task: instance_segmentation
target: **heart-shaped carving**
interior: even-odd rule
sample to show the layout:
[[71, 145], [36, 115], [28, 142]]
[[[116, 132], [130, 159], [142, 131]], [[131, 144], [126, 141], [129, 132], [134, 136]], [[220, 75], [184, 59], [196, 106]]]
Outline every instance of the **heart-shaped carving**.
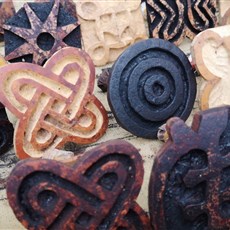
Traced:
[[93, 94], [95, 75], [95, 69], [89, 56], [83, 51], [79, 49], [69, 47], [61, 50], [54, 54], [46, 63], [43, 67], [34, 64], [26, 63], [17, 63], [6, 65], [0, 69], [0, 89], [1, 101], [11, 112], [17, 116], [18, 120], [15, 130], [15, 134], [14, 143], [16, 152], [19, 158], [25, 158], [29, 156], [40, 157], [51, 149], [58, 148], [62, 148], [65, 143], [72, 142], [83, 144], [94, 142], [100, 138], [104, 133], [107, 127], [108, 121], [107, 114], [103, 106]]
[[194, 39], [191, 50], [194, 62], [198, 70], [204, 79], [206, 80], [201, 88], [200, 108], [203, 110], [223, 105], [230, 105], [230, 96], [229, 91], [230, 83], [229, 79], [230, 65], [230, 25], [225, 26], [219, 27], [213, 29], [209, 29], [201, 33]]
[[199, 114], [196, 114], [191, 129], [185, 125], [183, 121], [178, 118], [172, 118], [167, 122], [167, 126], [169, 134], [169, 140], [163, 147], [157, 155], [155, 161], [152, 171], [149, 187], [149, 197], [150, 213], [154, 229], [175, 230], [180, 230], [184, 229], [189, 230], [219, 229], [224, 230], [230, 229], [230, 210], [229, 206], [230, 194], [230, 126], [230, 107], [226, 106], [207, 110]]
[[132, 229], [150, 229], [149, 220], [145, 213], [135, 201], [139, 193], [143, 179], [143, 164], [142, 159], [137, 149], [127, 142], [119, 140], [115, 140], [100, 145], [81, 156], [72, 168], [67, 167], [67, 166], [56, 161], [42, 159], [38, 160], [30, 159], [19, 162], [13, 170], [7, 181], [7, 194], [9, 202], [16, 216], [27, 229]]

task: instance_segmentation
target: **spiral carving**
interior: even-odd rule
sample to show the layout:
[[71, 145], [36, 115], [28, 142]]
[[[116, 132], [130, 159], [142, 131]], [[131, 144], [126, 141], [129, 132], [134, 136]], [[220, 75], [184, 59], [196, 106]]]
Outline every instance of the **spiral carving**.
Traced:
[[119, 58], [113, 66], [108, 89], [108, 99], [112, 110], [118, 122], [121, 126], [135, 135], [147, 138], [156, 138], [158, 128], [167, 121], [168, 118], [175, 116], [185, 119], [189, 116], [191, 110], [195, 99], [196, 91], [196, 86], [194, 74], [191, 66], [187, 58], [181, 50], [171, 43], [160, 39], [151, 39], [138, 43], [128, 48]]
[[18, 163], [12, 172], [7, 182], [7, 193], [9, 202], [16, 216], [27, 229], [127, 229], [146, 230], [150, 229], [149, 220], [145, 213], [135, 201], [139, 193], [143, 179], [143, 165], [141, 157], [138, 151], [130, 144], [124, 141], [115, 140], [103, 144], [87, 152], [70, 168], [58, 162], [49, 160], [26, 160]]
[[182, 42], [186, 35], [191, 39], [197, 34], [202, 31], [208, 28], [214, 27], [216, 25], [217, 19], [215, 15], [216, 9], [216, 0], [179, 0], [175, 1], [167, 0], [169, 1], [161, 0], [145, 0], [146, 4], [148, 22], [149, 26], [150, 37], [159, 38], [165, 39], [178, 45]]

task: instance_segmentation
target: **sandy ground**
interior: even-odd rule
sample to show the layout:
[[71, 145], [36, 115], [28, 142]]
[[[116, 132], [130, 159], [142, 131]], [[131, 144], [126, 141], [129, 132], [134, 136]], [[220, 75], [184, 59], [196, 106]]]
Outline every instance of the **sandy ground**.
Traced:
[[[149, 178], [154, 158], [162, 143], [158, 141], [148, 140], [136, 137], [119, 127], [113, 117], [111, 113], [110, 114], [109, 128], [106, 133], [96, 144], [96, 145], [107, 140], [119, 138], [119, 139], [123, 139], [128, 141], [141, 151], [140, 152], [144, 160], [144, 164], [145, 172], [144, 181], [141, 192], [138, 198], [138, 202], [147, 212], [148, 208], [147, 200], [148, 194], [148, 186]], [[0, 229], [7, 230], [5, 229], [16, 230], [23, 229], [22, 225], [18, 222], [8, 204], [6, 193], [5, 189], [0, 187]], [[10, 172], [17, 161], [14, 155], [14, 151], [13, 149], [0, 158], [0, 178], [6, 178]], [[109, 112], [109, 107], [107, 101], [106, 94], [102, 93], [95, 85], [95, 94], [102, 102]], [[187, 40], [179, 47], [187, 54], [189, 53], [190, 43], [191, 41]], [[23, 1], [15, 1], [17, 9], [21, 6]], [[197, 111], [198, 106], [196, 101], [193, 112]], [[0, 47], [0, 53], [4, 55], [3, 48], [4, 47]], [[190, 124], [192, 116], [191, 115], [187, 122]], [[97, 68], [97, 72], [99, 72], [101, 68]]]

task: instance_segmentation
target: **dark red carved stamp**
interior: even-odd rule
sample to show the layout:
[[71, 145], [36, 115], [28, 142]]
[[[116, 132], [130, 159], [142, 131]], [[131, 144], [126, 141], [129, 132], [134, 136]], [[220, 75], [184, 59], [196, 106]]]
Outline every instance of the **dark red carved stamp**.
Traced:
[[190, 230], [217, 229], [225, 230], [230, 229], [230, 165], [230, 107], [225, 107], [215, 108], [195, 115], [191, 129], [185, 125], [183, 121], [178, 118], [173, 118], [167, 122], [167, 126], [170, 138], [157, 155], [152, 171], [149, 188], [149, 201], [152, 224], [156, 230], [161, 229], [179, 230], [183, 229]]
[[66, 11], [60, 4], [60, 0], [54, 0], [56, 1], [29, 3], [27, 3], [4, 25], [5, 35], [5, 59], [14, 62], [22, 62], [20, 61], [32, 62], [41, 65], [58, 50], [66, 46], [81, 47], [80, 27], [76, 18]]
[[136, 229], [141, 230], [146, 229], [150, 229], [149, 220], [145, 213], [135, 201], [139, 193], [143, 179], [143, 165], [141, 157], [137, 150], [130, 144], [124, 141], [115, 140], [103, 144], [87, 152], [70, 168], [58, 162], [49, 160], [25, 160], [18, 163], [12, 172], [7, 182], [7, 193], [9, 202], [16, 216], [27, 229]]

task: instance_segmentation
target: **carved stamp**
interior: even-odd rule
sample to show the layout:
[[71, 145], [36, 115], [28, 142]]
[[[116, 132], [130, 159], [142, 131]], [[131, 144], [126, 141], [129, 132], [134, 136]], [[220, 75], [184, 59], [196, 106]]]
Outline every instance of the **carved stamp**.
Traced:
[[[77, 15], [76, 8], [76, 4], [72, 1], [74, 0], [60, 0], [60, 4], [64, 7], [64, 9], [78, 20]], [[35, 0], [35, 2], [48, 2], [51, 0]]]
[[3, 35], [4, 31], [3, 30], [3, 26], [6, 21], [7, 20], [15, 14], [15, 11], [14, 6], [12, 0], [1, 0], [0, 5], [0, 42], [4, 41], [3, 40]]
[[219, 12], [221, 25], [225, 25], [230, 24], [230, 2], [227, 0], [220, 0], [219, 3]]
[[15, 135], [14, 144], [16, 152], [19, 158], [34, 157], [40, 157], [54, 149], [60, 149], [68, 142], [74, 142], [78, 144], [85, 144], [94, 142], [100, 138], [104, 133], [107, 127], [108, 121], [107, 114], [103, 106], [97, 98], [93, 95], [93, 91], [95, 78], [95, 69], [89, 56], [83, 51], [79, 49], [71, 47], [66, 47], [55, 53], [46, 63], [43, 67], [29, 63], [15, 63], [4, 66], [0, 69], [0, 93], [2, 102], [13, 114], [17, 116], [18, 120], [15, 130]]
[[229, 196], [230, 186], [230, 150], [229, 146], [230, 140], [229, 136], [230, 130], [230, 106], [211, 109], [195, 115], [191, 129], [185, 125], [183, 121], [178, 118], [172, 118], [167, 122], [167, 126], [170, 138], [157, 155], [155, 161], [152, 171], [149, 187], [149, 198], [150, 212], [152, 224], [156, 230], [161, 229], [179, 230], [181, 229], [192, 230], [215, 229], [230, 229]]
[[37, 160], [31, 159], [19, 162], [12, 172], [7, 182], [7, 194], [10, 205], [19, 221], [28, 229], [66, 229], [67, 225], [69, 229], [122, 229], [149, 230], [150, 226], [148, 217], [139, 205], [135, 201], [139, 193], [143, 180], [143, 172], [144, 174], [142, 159], [137, 149], [127, 142], [119, 140], [115, 140], [103, 144], [87, 152], [82, 156], [78, 160], [72, 168], [66, 166], [56, 161], [46, 160]]
[[201, 89], [200, 106], [202, 110], [222, 105], [230, 105], [230, 96], [229, 92], [230, 82], [229, 78], [230, 66], [229, 64], [230, 60], [230, 25], [226, 25], [228, 26], [219, 27], [212, 29], [207, 30], [198, 35], [194, 40], [192, 46], [191, 50], [193, 58], [193, 62], [195, 63], [196, 67], [202, 76], [206, 81]]
[[111, 109], [118, 123], [125, 129], [138, 136], [148, 138], [156, 138], [158, 129], [162, 125], [171, 117], [176, 116], [186, 120], [193, 108], [196, 92], [196, 82], [192, 67], [184, 53], [172, 43], [159, 39], [149, 39], [135, 44], [127, 49], [118, 59], [113, 66], [108, 89], [108, 98]]
[[144, 22], [141, 12], [140, 5], [140, 1], [127, 0], [111, 1], [92, 1], [86, 0], [77, 2], [77, 11], [81, 25], [82, 37], [85, 49], [89, 54], [92, 58], [95, 65], [100, 66], [104, 65], [107, 63], [115, 61], [120, 54], [130, 45], [139, 40], [147, 38]]
[[211, 27], [215, 27], [217, 19], [215, 15], [216, 9], [216, 0], [180, 0], [176, 1], [166, 0], [145, 0], [146, 3], [147, 15], [150, 36], [156, 38], [160, 38], [171, 41], [177, 45], [181, 43], [186, 36], [192, 39], [195, 35], [204, 30]]
[[25, 3], [24, 7], [19, 10], [4, 26], [5, 34], [5, 48], [6, 60], [13, 62], [23, 61], [37, 63], [35, 64], [43, 65], [47, 59], [51, 57], [55, 52], [63, 47], [70, 46], [81, 47], [80, 28], [76, 18], [67, 13], [61, 5], [60, 6], [59, 0], [40, 3]]

